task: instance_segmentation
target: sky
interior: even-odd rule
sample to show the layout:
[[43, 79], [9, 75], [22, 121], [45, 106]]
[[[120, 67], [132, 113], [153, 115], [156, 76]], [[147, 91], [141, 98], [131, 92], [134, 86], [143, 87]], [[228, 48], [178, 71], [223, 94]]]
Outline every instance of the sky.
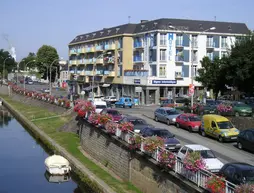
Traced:
[[175, 18], [184, 19], [207, 20], [215, 21], [215, 16], [217, 21], [239, 22], [244, 23], [252, 30], [254, 29], [254, 14], [253, 10], [254, 4], [254, 0], [246, 0], [242, 1], [236, 0], [212, 0], [214, 1], [198, 0], [130, 0], [125, 1], [117, 0], [26, 0], [0, 0], [0, 49], [9, 49], [9, 44], [3, 37], [7, 35], [10, 42], [16, 49], [17, 61], [28, 55], [29, 52], [35, 52], [43, 45], [50, 45], [56, 48], [60, 57], [68, 60], [68, 43], [77, 35], [92, 32], [107, 27], [111, 27], [123, 24], [129, 21], [129, 15], [131, 23], [137, 23], [141, 20], [151, 20], [161, 18]]

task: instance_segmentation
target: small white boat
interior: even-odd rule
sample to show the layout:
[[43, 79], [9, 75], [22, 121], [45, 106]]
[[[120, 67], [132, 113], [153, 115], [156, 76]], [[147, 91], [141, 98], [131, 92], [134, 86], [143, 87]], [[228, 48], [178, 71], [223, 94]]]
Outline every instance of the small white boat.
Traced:
[[52, 155], [45, 159], [45, 163], [46, 169], [51, 175], [63, 175], [68, 174], [71, 170], [70, 164], [68, 160], [63, 157], [59, 155]]

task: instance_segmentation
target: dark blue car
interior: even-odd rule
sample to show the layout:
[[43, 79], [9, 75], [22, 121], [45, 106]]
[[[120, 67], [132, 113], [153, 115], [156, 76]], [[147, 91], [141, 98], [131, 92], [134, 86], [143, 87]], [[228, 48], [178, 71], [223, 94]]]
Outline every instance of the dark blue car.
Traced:
[[177, 140], [173, 134], [166, 129], [159, 128], [155, 128], [148, 127], [141, 129], [141, 131], [140, 132], [143, 137], [147, 137], [156, 136], [163, 138], [165, 142], [165, 148], [171, 151], [179, 151], [180, 147], [181, 149], [181, 145], [179, 141], [180, 140]]

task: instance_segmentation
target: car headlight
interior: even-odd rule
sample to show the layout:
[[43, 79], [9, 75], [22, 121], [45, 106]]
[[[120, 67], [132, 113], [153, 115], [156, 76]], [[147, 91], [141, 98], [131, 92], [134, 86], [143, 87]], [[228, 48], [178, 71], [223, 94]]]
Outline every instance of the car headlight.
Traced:
[[227, 133], [225, 132], [223, 132], [222, 135], [227, 136]]
[[175, 122], [176, 122], [176, 118], [173, 118], [172, 121]]
[[239, 131], [240, 130], [236, 129], [233, 131], [239, 133]]
[[176, 144], [177, 147], [178, 145], [178, 147], [182, 145], [180, 144]]

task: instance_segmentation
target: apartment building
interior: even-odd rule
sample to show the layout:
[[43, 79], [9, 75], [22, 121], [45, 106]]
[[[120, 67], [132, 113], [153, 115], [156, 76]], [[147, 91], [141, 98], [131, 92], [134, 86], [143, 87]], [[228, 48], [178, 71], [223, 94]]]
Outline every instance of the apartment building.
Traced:
[[[77, 36], [69, 45], [70, 67], [71, 73], [77, 74], [78, 91], [84, 90], [89, 92], [92, 88], [99, 94], [120, 96], [124, 95], [133, 96], [137, 96], [140, 94], [142, 103], [146, 104], [159, 103], [159, 97], [181, 95], [187, 95], [190, 82], [197, 74], [197, 69], [201, 67], [200, 61], [205, 56], [209, 57], [212, 61], [215, 57], [221, 57], [230, 51], [230, 47], [234, 44], [236, 40], [249, 33], [247, 26], [242, 23], [237, 23], [210, 21], [206, 21], [175, 19], [159, 19], [151, 21], [142, 20], [139, 24], [127, 24], [111, 28], [105, 28], [99, 31]], [[194, 81], [195, 89], [198, 90], [203, 86], [198, 82]], [[135, 87], [142, 87], [141, 93], [136, 93]]]

